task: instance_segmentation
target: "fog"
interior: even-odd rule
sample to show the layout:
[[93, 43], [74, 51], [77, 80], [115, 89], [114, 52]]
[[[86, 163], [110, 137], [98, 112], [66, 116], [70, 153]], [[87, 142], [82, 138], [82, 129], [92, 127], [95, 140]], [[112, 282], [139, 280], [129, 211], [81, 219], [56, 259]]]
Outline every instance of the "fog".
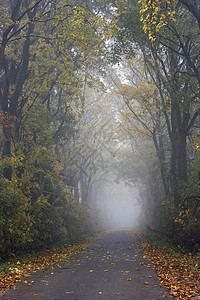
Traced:
[[101, 194], [101, 201], [98, 201], [98, 208], [101, 212], [100, 211], [101, 216], [100, 221], [101, 222], [100, 227], [112, 229], [121, 229], [134, 228], [139, 226], [140, 218], [140, 214], [141, 210], [139, 198], [139, 193], [137, 188], [131, 188], [122, 183], [119, 184], [113, 183], [111, 184], [107, 184], [102, 187]]

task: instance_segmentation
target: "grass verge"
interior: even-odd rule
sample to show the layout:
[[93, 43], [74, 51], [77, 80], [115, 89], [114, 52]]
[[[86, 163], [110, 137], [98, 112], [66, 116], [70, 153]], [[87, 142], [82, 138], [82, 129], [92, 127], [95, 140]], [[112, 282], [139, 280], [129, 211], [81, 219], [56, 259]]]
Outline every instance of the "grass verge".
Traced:
[[155, 235], [148, 235], [141, 238], [141, 245], [143, 249], [149, 260], [153, 263], [156, 268], [157, 273], [160, 280], [162, 284], [163, 284], [168, 288], [169, 294], [175, 297], [175, 299], [200, 299], [200, 253], [194, 254], [188, 253], [182, 249], [177, 247], [177, 248], [172, 245], [166, 240], [159, 238]]

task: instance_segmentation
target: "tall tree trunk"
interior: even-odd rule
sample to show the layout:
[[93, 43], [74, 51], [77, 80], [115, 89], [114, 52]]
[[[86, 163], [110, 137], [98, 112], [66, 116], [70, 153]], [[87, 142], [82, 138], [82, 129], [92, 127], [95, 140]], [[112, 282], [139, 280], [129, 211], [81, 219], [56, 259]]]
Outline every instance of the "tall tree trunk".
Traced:
[[[5, 115], [11, 118], [12, 121], [15, 121], [15, 137], [19, 136], [17, 130], [19, 130], [19, 126], [17, 126], [20, 116], [17, 115], [18, 101], [21, 94], [26, 77], [28, 68], [28, 64], [30, 56], [30, 37], [34, 30], [34, 23], [30, 23], [27, 32], [27, 36], [23, 46], [22, 55], [22, 62], [21, 66], [15, 66], [11, 63], [9, 69], [8, 64], [5, 58], [5, 82], [6, 86], [1, 93], [1, 101], [2, 109]], [[6, 124], [3, 127], [4, 143], [3, 141], [2, 157], [5, 158], [11, 156], [11, 150], [12, 132], [11, 128], [8, 128]], [[12, 167], [7, 167], [9, 168], [5, 168], [3, 174], [7, 179], [11, 180], [12, 174]], [[10, 85], [15, 85], [14, 93], [10, 96], [8, 92]], [[13, 81], [8, 81], [7, 79], [8, 75]]]
[[180, 141], [179, 144], [179, 180], [187, 181], [187, 161], [186, 144], [186, 135], [184, 131], [182, 130], [181, 129], [179, 136]]
[[167, 168], [166, 169], [165, 152], [163, 142], [163, 138], [159, 135], [158, 141], [155, 132], [153, 132], [153, 140], [157, 155], [159, 159], [160, 167], [160, 172], [163, 185], [164, 189], [165, 196], [168, 198], [169, 196], [169, 178]]
[[171, 95], [171, 131], [170, 135], [171, 149], [171, 187], [174, 198], [174, 203], [177, 205], [179, 201], [177, 192], [179, 185], [179, 155], [180, 143], [178, 125], [177, 114], [178, 116], [179, 107], [177, 103], [176, 94], [175, 96], [172, 92]]
[[178, 162], [179, 160], [178, 155], [179, 149], [178, 140], [176, 137], [172, 137], [171, 144], [171, 162], [170, 179], [171, 189], [174, 200], [174, 204], [177, 205], [178, 205], [179, 201], [178, 199], [178, 195], [177, 191], [179, 186], [178, 166]]

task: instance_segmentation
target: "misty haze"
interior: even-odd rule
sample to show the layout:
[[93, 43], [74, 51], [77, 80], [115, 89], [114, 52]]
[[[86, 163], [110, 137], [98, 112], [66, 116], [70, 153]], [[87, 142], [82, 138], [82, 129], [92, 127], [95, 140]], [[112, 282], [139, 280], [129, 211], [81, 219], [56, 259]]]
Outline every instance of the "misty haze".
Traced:
[[103, 199], [101, 205], [102, 215], [105, 217], [102, 221], [105, 228], [109, 228], [114, 230], [123, 229], [137, 228], [139, 226], [140, 216], [140, 209], [141, 209], [139, 201], [139, 197], [137, 189], [132, 189], [123, 183], [116, 184], [112, 183], [110, 184], [106, 184], [103, 188]]

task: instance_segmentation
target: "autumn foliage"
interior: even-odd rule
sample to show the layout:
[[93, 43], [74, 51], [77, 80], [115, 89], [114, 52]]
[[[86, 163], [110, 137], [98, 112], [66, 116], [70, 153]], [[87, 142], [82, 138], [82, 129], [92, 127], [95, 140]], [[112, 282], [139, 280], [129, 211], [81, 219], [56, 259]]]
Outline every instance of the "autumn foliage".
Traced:
[[[1, 150], [0, 173], [0, 254], [2, 259], [13, 256], [17, 253], [33, 251], [47, 247], [53, 243], [81, 233], [87, 228], [88, 207], [86, 203], [80, 203], [78, 186], [79, 174], [76, 174], [77, 165], [67, 163], [67, 157], [72, 157], [77, 155], [72, 146], [77, 130], [76, 125], [82, 115], [82, 109], [84, 105], [83, 88], [83, 83], [92, 80], [87, 78], [86, 69], [96, 64], [96, 57], [104, 54], [104, 41], [102, 37], [103, 33], [98, 31], [104, 25], [104, 17], [96, 16], [92, 7], [88, 8], [86, 3], [75, 5], [73, 1], [54, 1], [50, 2], [45, 0], [31, 1], [4, 1], [0, 8], [1, 33], [0, 58], [1, 75], [0, 80], [1, 85], [0, 92], [1, 101], [0, 116], [0, 130], [1, 134], [0, 145]], [[105, 31], [105, 35], [109, 36], [109, 33]]]
[[199, 255], [194, 256], [190, 253], [188, 254], [176, 249], [160, 247], [154, 244], [150, 243], [148, 239], [143, 239], [141, 242], [142, 247], [147, 255], [148, 259], [153, 263], [156, 269], [159, 278], [162, 284], [164, 284], [168, 289], [169, 294], [175, 297], [175, 299], [189, 299], [191, 298], [198, 299], [200, 290], [199, 289], [200, 272], [199, 263]]
[[[99, 214], [96, 195], [90, 193], [95, 177], [103, 181], [113, 176], [112, 180], [117, 182], [121, 180], [132, 186], [139, 185], [142, 211], [141, 218], [142, 226], [165, 237], [188, 251], [198, 253], [200, 243], [200, 162], [199, 113], [200, 66], [199, 61], [199, 8], [194, 4], [196, 10], [190, 12], [189, 0], [175, 2], [170, 0], [111, 1], [33, 0], [12, 1], [4, 0], [0, 8], [0, 68], [0, 148], [1, 152], [0, 169], [0, 250], [1, 261], [21, 253], [41, 250], [67, 238], [92, 229], [90, 211], [88, 203], [96, 209], [93, 219]], [[171, 294], [189, 297], [193, 294], [187, 291], [198, 277], [191, 276], [191, 282], [184, 283], [186, 264], [182, 262], [184, 268], [178, 271], [174, 279], [170, 269], [175, 270], [175, 259], [164, 266], [160, 274], [161, 278], [166, 284], [178, 278], [181, 283], [179, 291], [171, 290]], [[102, 94], [106, 88], [108, 97], [101, 102]], [[110, 73], [110, 78], [102, 79], [106, 73]], [[151, 256], [157, 250], [150, 248]], [[186, 293], [181, 292], [185, 283]], [[113, 70], [107, 63], [113, 63]], [[165, 272], [169, 278], [162, 278]]]

